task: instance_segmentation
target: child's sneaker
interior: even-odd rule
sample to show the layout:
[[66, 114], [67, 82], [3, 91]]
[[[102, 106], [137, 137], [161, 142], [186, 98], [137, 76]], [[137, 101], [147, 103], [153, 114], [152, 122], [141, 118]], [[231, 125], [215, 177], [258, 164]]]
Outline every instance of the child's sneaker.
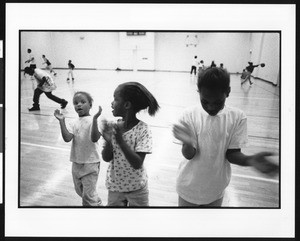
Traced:
[[67, 106], [68, 102], [69, 101], [64, 100], [62, 104], [61, 105], [61, 109], [63, 109]]
[[34, 107], [27, 109], [30, 111], [39, 111], [40, 110], [39, 106], [32, 106]]

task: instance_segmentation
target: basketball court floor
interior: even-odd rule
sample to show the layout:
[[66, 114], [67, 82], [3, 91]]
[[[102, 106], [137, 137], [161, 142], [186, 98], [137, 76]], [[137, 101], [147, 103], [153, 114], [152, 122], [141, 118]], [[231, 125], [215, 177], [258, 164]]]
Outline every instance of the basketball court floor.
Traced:
[[[176, 175], [179, 164], [182, 159], [181, 146], [177, 144], [172, 135], [172, 125], [186, 107], [196, 104], [200, 104], [196, 86], [196, 80], [187, 72], [116, 71], [108, 70], [74, 70], [75, 86], [69, 85], [66, 81], [68, 69], [58, 69], [56, 80], [57, 88], [53, 94], [70, 102], [62, 112], [66, 117], [66, 123], [77, 116], [72, 104], [72, 96], [75, 90], [87, 91], [93, 96], [94, 102], [91, 114], [96, 113], [99, 105], [103, 108], [102, 117], [112, 120], [111, 105], [115, 88], [121, 83], [129, 81], [137, 81], [143, 84], [151, 91], [158, 101], [161, 107], [156, 116], [150, 117], [144, 112], [139, 113], [139, 117], [150, 125], [153, 135], [153, 153], [146, 156], [145, 163], [149, 179], [150, 207], [177, 207], [177, 201], [178, 197], [175, 190]], [[20, 122], [19, 203], [21, 207], [34, 207], [38, 206], [53, 207], [74, 207], [81, 206], [81, 199], [75, 192], [73, 185], [71, 171], [71, 163], [69, 159], [71, 143], [65, 143], [62, 138], [58, 121], [53, 114], [55, 109], [60, 109], [60, 105], [50, 100], [43, 94], [40, 98], [40, 111], [31, 112], [27, 111], [32, 105], [34, 83], [29, 76], [25, 77], [21, 71], [20, 76], [20, 101], [19, 118]], [[250, 87], [248, 82], [241, 86], [239, 74], [231, 74], [231, 92], [225, 104], [241, 108], [246, 114], [248, 118], [248, 124], [249, 146], [242, 151], [246, 154], [252, 154], [262, 151], [271, 151], [277, 154], [271, 158], [274, 162], [279, 163], [280, 125], [279, 115], [280, 95], [280, 87], [276, 87], [262, 80], [254, 79], [254, 84]], [[223, 207], [253, 208], [275, 208], [280, 206], [280, 175], [269, 177], [260, 173], [249, 167], [243, 167], [232, 165], [232, 178], [225, 195]], [[98, 184], [98, 192], [105, 206], [107, 202], [107, 190], [105, 186], [105, 180], [108, 163], [102, 161]]]

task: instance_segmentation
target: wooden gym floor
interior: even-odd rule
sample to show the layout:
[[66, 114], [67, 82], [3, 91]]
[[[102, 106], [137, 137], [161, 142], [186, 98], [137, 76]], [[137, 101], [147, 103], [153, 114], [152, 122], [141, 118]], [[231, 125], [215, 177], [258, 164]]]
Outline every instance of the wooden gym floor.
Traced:
[[[196, 104], [200, 104], [198, 95], [196, 91], [196, 80], [189, 73], [171, 72], [145, 72], [97, 70], [75, 70], [75, 87], [68, 85], [66, 81], [67, 70], [57, 70], [56, 82], [58, 87], [52, 94], [70, 101], [63, 113], [66, 117], [66, 123], [77, 116], [72, 104], [72, 95], [75, 90], [83, 90], [88, 92], [94, 97], [94, 103], [91, 114], [95, 114], [100, 104], [103, 109], [102, 116], [112, 120], [111, 107], [114, 91], [118, 84], [128, 81], [138, 81], [145, 85], [154, 95], [162, 107], [155, 117], [150, 117], [144, 113], [140, 113], [139, 117], [151, 126], [154, 142], [153, 153], [147, 156], [145, 162], [149, 178], [150, 206], [159, 207], [177, 207], [177, 195], [175, 189], [176, 172], [182, 158], [179, 145], [175, 143], [171, 131], [171, 127], [185, 107]], [[40, 98], [40, 111], [32, 112], [27, 111], [32, 106], [33, 88], [33, 82], [29, 76], [23, 77], [23, 71], [20, 75], [20, 144], [19, 203], [21, 207], [34, 207], [39, 206], [50, 207], [81, 206], [81, 199], [75, 192], [73, 185], [69, 157], [71, 143], [65, 143], [61, 136], [59, 124], [53, 114], [55, 109], [60, 108], [59, 104], [50, 100], [43, 94]], [[280, 125], [279, 120], [280, 88], [256, 78], [252, 87], [247, 82], [241, 87], [239, 75], [233, 74], [231, 78], [231, 93], [225, 104], [238, 107], [245, 111], [248, 117], [248, 124], [249, 146], [242, 151], [249, 154], [265, 151], [271, 151], [277, 154], [272, 159], [279, 164], [279, 149]], [[232, 178], [225, 195], [223, 207], [259, 208], [276, 208], [280, 206], [279, 175], [271, 178], [257, 172], [250, 167], [243, 167], [232, 165]], [[108, 164], [102, 161], [98, 184], [98, 192], [105, 206], [107, 202], [107, 191], [105, 187], [105, 177]]]

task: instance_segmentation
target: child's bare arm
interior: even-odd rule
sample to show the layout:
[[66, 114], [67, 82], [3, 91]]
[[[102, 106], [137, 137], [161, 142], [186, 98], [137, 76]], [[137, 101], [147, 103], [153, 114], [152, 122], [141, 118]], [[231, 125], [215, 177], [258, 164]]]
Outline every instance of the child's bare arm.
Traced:
[[180, 123], [183, 125], [174, 125], [173, 128], [173, 134], [175, 138], [179, 140], [183, 143], [182, 148], [182, 153], [185, 158], [189, 160], [193, 158], [195, 156], [196, 152], [197, 151], [195, 147], [196, 145], [196, 139], [193, 134], [189, 127], [186, 123], [182, 122]]
[[111, 142], [105, 142], [102, 152], [102, 157], [104, 161], [108, 162], [112, 160], [113, 158], [113, 148]]
[[99, 132], [97, 120], [100, 115], [101, 115], [102, 111], [102, 109], [100, 105], [99, 108], [98, 112], [94, 115], [92, 125], [91, 138], [92, 142], [97, 142], [101, 136], [101, 133]]
[[29, 63], [34, 60], [34, 57], [33, 57], [29, 58], [29, 59], [25, 61], [25, 63]]
[[126, 158], [130, 164], [134, 169], [139, 169], [142, 167], [146, 154], [147, 153], [138, 153], [131, 149], [124, 140], [118, 143], [124, 154]]
[[278, 165], [274, 163], [267, 159], [268, 156], [272, 156], [275, 154], [271, 152], [262, 152], [252, 155], [246, 155], [241, 152], [240, 149], [232, 149], [234, 150], [229, 150], [226, 152], [226, 156], [228, 160], [230, 163], [239, 165], [244, 166], [251, 166], [261, 172], [272, 176], [278, 173], [279, 167]]
[[142, 167], [146, 154], [147, 153], [140, 152], [138, 153], [133, 150], [125, 141], [122, 136], [123, 132], [123, 129], [122, 124], [118, 125], [117, 123], [115, 126], [114, 124], [114, 131], [117, 143], [118, 143], [126, 158], [130, 164], [134, 169], [139, 169]]
[[56, 109], [54, 113], [54, 116], [59, 120], [62, 136], [65, 142], [70, 142], [73, 138], [73, 134], [70, 133], [67, 129], [65, 122], [65, 118], [63, 114], [62, 115], [58, 109]]

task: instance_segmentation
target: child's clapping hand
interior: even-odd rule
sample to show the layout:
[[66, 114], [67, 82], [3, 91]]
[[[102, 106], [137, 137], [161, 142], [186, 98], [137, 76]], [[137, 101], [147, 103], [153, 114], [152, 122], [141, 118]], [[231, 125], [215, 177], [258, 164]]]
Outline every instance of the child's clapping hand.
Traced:
[[54, 112], [54, 116], [59, 120], [61, 121], [62, 120], [65, 118], [64, 115], [59, 111], [61, 110], [56, 109]]
[[122, 134], [124, 133], [124, 121], [118, 121], [117, 123], [113, 125], [114, 132], [116, 139], [117, 143], [119, 143], [120, 144], [123, 140]]
[[193, 133], [192, 131], [186, 123], [182, 121], [180, 124], [174, 124], [173, 127], [173, 134], [175, 138], [179, 140], [183, 143], [191, 146], [195, 146], [196, 142], [196, 138], [195, 138]]
[[102, 111], [102, 107], [100, 105], [98, 111], [94, 116], [95, 120], [96, 119], [101, 115]]
[[107, 142], [111, 142], [112, 138], [112, 136], [114, 133], [114, 129], [112, 123], [111, 123], [104, 119], [103, 121], [102, 119], [102, 124], [103, 128], [102, 133], [103, 137]]
[[102, 120], [103, 130], [103, 136], [106, 141], [110, 142], [112, 138], [112, 135], [115, 135], [116, 139], [116, 140], [119, 144], [121, 140], [122, 142], [122, 135], [124, 132], [124, 123], [123, 121], [119, 121], [119, 122], [115, 124], [106, 120]]
[[277, 174], [279, 170], [279, 166], [276, 164], [275, 164], [266, 158], [269, 156], [273, 156], [275, 154], [271, 152], [261, 152], [254, 155], [250, 156], [248, 161], [250, 165], [254, 167], [256, 169], [261, 172], [270, 175], [268, 176], [273, 176]]

